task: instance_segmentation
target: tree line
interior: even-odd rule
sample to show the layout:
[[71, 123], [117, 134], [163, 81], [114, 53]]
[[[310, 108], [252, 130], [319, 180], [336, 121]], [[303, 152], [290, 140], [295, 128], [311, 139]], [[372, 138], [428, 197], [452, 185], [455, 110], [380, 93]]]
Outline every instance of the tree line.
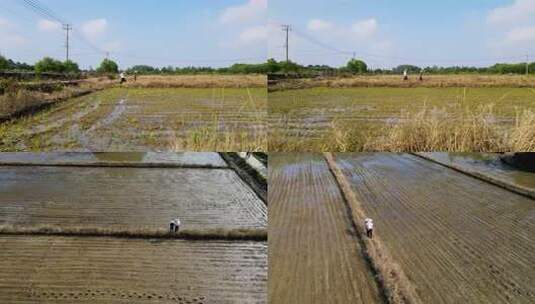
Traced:
[[[345, 66], [339, 67], [333, 67], [326, 65], [310, 65], [304, 66], [291, 61], [277, 61], [269, 58], [268, 63], [269, 69], [268, 73], [287, 73], [310, 74], [389, 74], [402, 74], [405, 70], [409, 73], [413, 74], [423, 72], [427, 74], [467, 74], [471, 73], [476, 74], [526, 74], [526, 63], [497, 63], [491, 66], [485, 67], [463, 66], [452, 66], [446, 67], [436, 66], [427, 66], [423, 67], [407, 64], [402, 64], [390, 69], [370, 69], [366, 63], [362, 60], [356, 59], [349, 60]], [[535, 61], [528, 64], [529, 74], [535, 74]]]
[[[525, 74], [526, 68], [526, 63], [497, 63], [488, 67], [458, 66], [443, 67], [439, 66], [429, 66], [423, 67], [407, 64], [399, 65], [391, 69], [370, 69], [363, 60], [355, 59], [350, 59], [344, 67], [333, 67], [326, 65], [309, 65], [305, 66], [291, 61], [278, 61], [269, 58], [265, 63], [253, 64], [236, 63], [228, 67], [219, 68], [190, 66], [186, 67], [155, 67], [148, 65], [136, 65], [126, 69], [126, 73], [175, 75], [188, 74], [274, 74], [278, 73], [315, 74], [402, 74], [406, 69], [408, 73], [418, 73], [422, 71], [427, 74]], [[96, 69], [81, 70], [76, 62], [70, 61], [61, 61], [48, 57], [42, 59], [33, 65], [19, 62], [15, 62], [0, 55], [0, 71], [32, 71], [38, 73], [53, 72], [53, 73], [76, 74], [83, 72], [102, 74], [114, 74], [119, 73], [119, 66], [114, 60], [104, 59]], [[535, 74], [535, 61], [528, 64], [529, 74]]]

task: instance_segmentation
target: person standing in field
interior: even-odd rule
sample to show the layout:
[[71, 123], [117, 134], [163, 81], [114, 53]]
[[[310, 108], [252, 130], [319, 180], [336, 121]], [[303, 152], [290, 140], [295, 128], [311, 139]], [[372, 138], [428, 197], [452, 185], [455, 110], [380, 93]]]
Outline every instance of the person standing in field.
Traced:
[[177, 218], [170, 221], [170, 232], [175, 234], [179, 232], [180, 227], [181, 223], [178, 217]]
[[422, 68], [420, 71], [419, 77], [419, 81], [423, 81], [423, 75], [424, 71]]
[[138, 70], [134, 71], [134, 82], [138, 81], [137, 80], [137, 77], [138, 71], [136, 71]]
[[120, 84], [124, 84], [122, 83], [126, 82], [126, 76], [124, 72], [121, 72], [120, 75]]
[[177, 233], [178, 233], [181, 225], [181, 222], [179, 218], [177, 217], [175, 220], [175, 228], [174, 232]]
[[403, 72], [403, 78], [404, 80], [408, 80], [408, 73], [406, 68]]
[[373, 220], [369, 218], [366, 218], [364, 222], [365, 222], [365, 228], [367, 237], [371, 239], [373, 238]]

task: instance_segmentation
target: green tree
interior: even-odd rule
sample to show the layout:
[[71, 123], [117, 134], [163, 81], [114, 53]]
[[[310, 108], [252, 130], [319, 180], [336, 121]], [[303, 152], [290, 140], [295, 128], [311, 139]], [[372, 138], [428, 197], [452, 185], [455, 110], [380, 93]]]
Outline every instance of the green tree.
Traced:
[[9, 64], [7, 59], [4, 57], [0, 55], [0, 70], [5, 70], [9, 68]]
[[365, 62], [361, 60], [355, 59], [351, 59], [347, 64], [346, 66], [349, 71], [353, 73], [358, 74], [366, 73], [367, 71], [367, 66]]
[[67, 73], [79, 73], [80, 71], [78, 64], [70, 60], [68, 60], [63, 63], [64, 72]]
[[118, 73], [118, 67], [117, 63], [113, 61], [108, 59], [104, 59], [96, 71], [99, 73]]
[[59, 73], [63, 73], [65, 68], [62, 62], [49, 57], [45, 57], [36, 63], [34, 68], [36, 73], [52, 72]]

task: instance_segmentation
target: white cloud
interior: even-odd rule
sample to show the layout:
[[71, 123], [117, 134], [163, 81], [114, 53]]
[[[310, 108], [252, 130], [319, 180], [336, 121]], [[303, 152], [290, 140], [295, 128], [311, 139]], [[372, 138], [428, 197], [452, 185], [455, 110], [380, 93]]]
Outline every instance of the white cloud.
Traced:
[[368, 19], [367, 19], [355, 22], [352, 26], [351, 29], [358, 37], [363, 38], [368, 38], [372, 36], [377, 32], [378, 26], [376, 19], [372, 18]]
[[535, 0], [514, 0], [514, 3], [508, 6], [496, 8], [489, 13], [486, 20], [490, 23], [507, 23], [516, 22], [529, 19], [531, 18], [535, 18]]
[[523, 27], [515, 28], [506, 33], [506, 38], [508, 42], [513, 44], [517, 43], [530, 42], [532, 41], [535, 42], [535, 26], [530, 26], [526, 27]]
[[239, 37], [241, 42], [247, 44], [258, 42], [266, 42], [268, 37], [268, 30], [267, 26], [254, 26], [256, 27], [251, 27], [241, 32], [240, 37]]
[[37, 25], [38, 30], [45, 32], [56, 31], [61, 29], [61, 25], [60, 23], [44, 19], [40, 19]]
[[13, 47], [14, 48], [22, 46], [28, 44], [29, 40], [17, 33], [17, 25], [13, 23], [9, 20], [0, 17], [0, 40], [2, 43], [0, 46], [3, 48]]
[[232, 6], [225, 9], [221, 14], [219, 19], [221, 23], [245, 22], [246, 21], [253, 20], [257, 18], [262, 18], [266, 14], [267, 8], [267, 0], [249, 0], [248, 2], [242, 5], [236, 6]]
[[307, 25], [307, 28], [312, 31], [318, 31], [327, 30], [333, 28], [333, 24], [327, 21], [326, 21], [319, 19], [313, 19], [309, 21]]
[[91, 40], [95, 40], [107, 31], [107, 20], [105, 19], [94, 19], [96, 20], [92, 20], [85, 22], [82, 26], [82, 32], [87, 38]]

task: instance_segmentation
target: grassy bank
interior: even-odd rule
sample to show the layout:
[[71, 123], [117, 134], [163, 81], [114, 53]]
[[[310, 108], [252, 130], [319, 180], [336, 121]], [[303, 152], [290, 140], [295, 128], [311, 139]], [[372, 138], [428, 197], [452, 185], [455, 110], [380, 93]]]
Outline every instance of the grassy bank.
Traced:
[[126, 230], [106, 228], [63, 227], [46, 225], [24, 226], [4, 225], [0, 225], [0, 234], [9, 235], [36, 235], [59, 236], [74, 236], [78, 237], [87, 236], [93, 237], [98, 236], [126, 238], [151, 238], [174, 239], [199, 240], [237, 240], [260, 241], [267, 241], [267, 231], [264, 229], [251, 229], [247, 228], [237, 229], [208, 229], [202, 230], [184, 229], [177, 233], [171, 233], [166, 229], [155, 229], [142, 227], [138, 229], [130, 229]]

